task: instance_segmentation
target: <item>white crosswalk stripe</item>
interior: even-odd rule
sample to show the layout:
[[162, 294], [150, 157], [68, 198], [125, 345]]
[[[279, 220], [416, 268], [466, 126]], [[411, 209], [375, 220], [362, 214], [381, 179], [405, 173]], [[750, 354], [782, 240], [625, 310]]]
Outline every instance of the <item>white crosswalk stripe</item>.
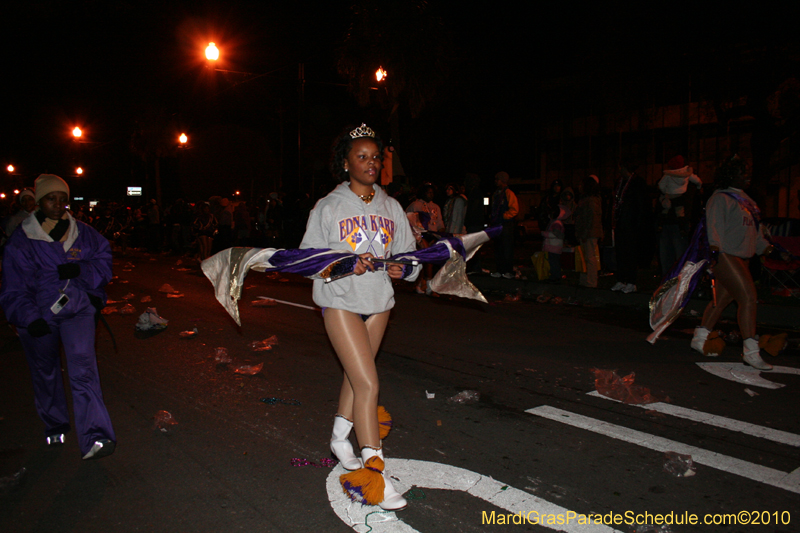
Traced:
[[788, 473], [682, 443], [624, 427], [545, 405], [525, 411], [528, 413], [545, 418], [661, 452], [673, 451], [678, 453], [691, 455], [694, 462], [800, 494], [800, 469]]

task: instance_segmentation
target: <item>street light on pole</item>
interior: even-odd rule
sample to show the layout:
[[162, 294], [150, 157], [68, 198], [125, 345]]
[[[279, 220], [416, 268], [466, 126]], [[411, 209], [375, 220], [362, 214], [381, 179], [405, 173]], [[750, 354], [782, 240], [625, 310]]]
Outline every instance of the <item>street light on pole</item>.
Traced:
[[206, 58], [210, 61], [215, 61], [219, 59], [219, 50], [216, 46], [214, 42], [209, 42], [209, 45], [206, 47], [205, 52]]
[[82, 135], [82, 131], [77, 125], [72, 131], [72, 135], [77, 139], [79, 139]]
[[378, 82], [380, 82], [386, 79], [387, 75], [387, 71], [382, 68], [382, 66], [379, 66], [379, 67], [376, 71], [375, 75]]
[[82, 167], [77, 167], [76, 169], [76, 173], [78, 176], [82, 175], [84, 171], [83, 171]]
[[13, 173], [15, 169], [16, 168], [12, 165], [10, 163], [7, 167], [7, 170], [9, 173]]
[[182, 144], [180, 145], [184, 145], [188, 142], [188, 138], [186, 134], [185, 133], [181, 133], [179, 137], [179, 142]]

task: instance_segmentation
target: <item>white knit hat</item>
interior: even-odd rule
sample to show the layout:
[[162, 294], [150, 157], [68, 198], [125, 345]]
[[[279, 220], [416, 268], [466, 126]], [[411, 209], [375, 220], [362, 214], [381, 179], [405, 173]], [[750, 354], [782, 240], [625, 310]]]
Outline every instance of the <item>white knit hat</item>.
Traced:
[[58, 176], [50, 174], [41, 174], [35, 181], [35, 201], [38, 203], [41, 198], [53, 192], [60, 191], [65, 192], [69, 198], [70, 190], [68, 184], [63, 179]]

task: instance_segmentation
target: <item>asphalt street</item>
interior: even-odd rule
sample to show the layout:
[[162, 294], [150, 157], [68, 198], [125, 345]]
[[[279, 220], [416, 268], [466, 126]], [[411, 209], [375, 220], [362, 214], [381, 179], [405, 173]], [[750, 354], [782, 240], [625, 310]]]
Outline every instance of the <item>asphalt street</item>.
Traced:
[[[118, 308], [130, 301], [135, 313], [106, 315], [119, 349], [103, 326], [97, 332], [98, 359], [106, 402], [117, 432], [118, 446], [112, 457], [82, 462], [73, 432], [63, 447], [47, 448], [34, 408], [29, 375], [19, 341], [10, 327], [0, 327], [0, 528], [9, 532], [80, 532], [369, 531], [471, 532], [496, 531], [635, 531], [629, 520], [649, 521], [646, 513], [729, 521], [724, 525], [672, 525], [672, 531], [800, 531], [800, 423], [797, 416], [800, 376], [787, 372], [760, 375], [780, 388], [757, 386], [757, 375], [739, 366], [738, 351], [730, 345], [718, 359], [705, 359], [688, 348], [693, 318], [680, 319], [655, 346], [644, 341], [650, 330], [641, 306], [624, 306], [600, 297], [540, 303], [512, 281], [481, 284], [490, 303], [417, 295], [409, 283], [397, 284], [397, 303], [378, 359], [382, 401], [396, 422], [384, 443], [389, 468], [401, 490], [411, 489], [408, 509], [388, 514], [346, 503], [334, 483], [342, 467], [330, 467], [328, 443], [341, 375], [311, 296], [311, 282], [292, 275], [250, 273], [241, 303], [242, 327], [238, 328], [213, 298], [211, 286], [192, 261], [165, 255], [136, 254], [115, 258], [115, 279], [107, 292]], [[644, 407], [616, 402], [595, 394], [595, 368], [630, 375], [662, 403]], [[134, 337], [136, 317], [151, 305], [170, 323], [166, 330], [146, 340]], [[692, 454], [697, 474], [679, 478], [664, 470], [666, 450]], [[800, 352], [792, 347], [770, 363], [800, 369]], [[730, 363], [727, 373], [749, 383], [718, 377], [696, 363]], [[616, 525], [577, 524], [579, 514], [620, 519]], [[178, 423], [161, 430], [154, 426], [157, 411], [170, 412]], [[249, 344], [276, 335], [279, 342], [268, 351], [254, 352]], [[480, 399], [463, 404], [447, 400], [464, 391], [478, 391]], [[251, 306], [261, 296], [301, 305]], [[544, 512], [570, 523], [533, 524]], [[216, 348], [226, 347], [232, 363], [215, 363]], [[165, 282], [185, 296], [173, 299], [158, 290]], [[264, 363], [256, 375], [238, 374], [235, 369]], [[181, 337], [180, 332], [198, 329], [195, 337]], [[528, 521], [512, 522], [520, 512]]]

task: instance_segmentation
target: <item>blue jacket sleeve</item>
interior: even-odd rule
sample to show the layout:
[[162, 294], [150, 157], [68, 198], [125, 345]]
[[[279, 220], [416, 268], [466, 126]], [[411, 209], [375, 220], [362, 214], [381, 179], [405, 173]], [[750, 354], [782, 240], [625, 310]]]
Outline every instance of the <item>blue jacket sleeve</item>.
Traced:
[[5, 247], [2, 274], [2, 288], [0, 288], [0, 303], [9, 322], [20, 327], [25, 327], [35, 320], [42, 317], [36, 302], [36, 291], [31, 272], [36, 272], [36, 267], [32, 262], [30, 249], [26, 238], [16, 234]]

